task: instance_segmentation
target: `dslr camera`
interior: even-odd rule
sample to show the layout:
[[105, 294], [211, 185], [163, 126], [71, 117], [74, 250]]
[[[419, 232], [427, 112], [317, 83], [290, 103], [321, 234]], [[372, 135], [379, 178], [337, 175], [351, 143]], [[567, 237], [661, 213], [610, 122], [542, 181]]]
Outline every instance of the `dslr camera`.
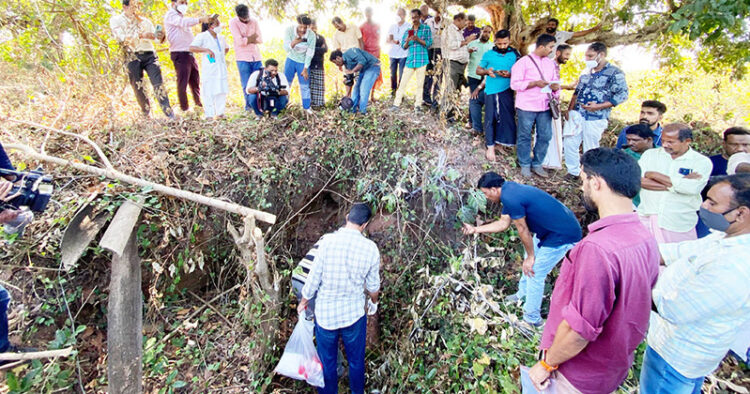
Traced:
[[262, 111], [269, 111], [275, 108], [276, 102], [280, 95], [280, 91], [286, 87], [282, 86], [278, 74], [272, 78], [270, 75], [264, 74], [261, 80], [258, 84], [258, 89], [261, 96], [261, 103]]
[[350, 73], [348, 74], [344, 74], [344, 82], [343, 82], [345, 86], [353, 86], [354, 84], [355, 79], [355, 75], [354, 73]]
[[20, 180], [20, 185], [14, 185], [8, 196], [18, 195], [9, 201], [0, 204], [0, 208], [5, 209], [19, 209], [26, 205], [31, 211], [40, 213], [45, 211], [50, 200], [53, 190], [53, 176], [43, 173], [40, 168], [36, 170], [23, 172], [4, 169], [0, 169], [0, 176], [15, 176], [15, 180]]

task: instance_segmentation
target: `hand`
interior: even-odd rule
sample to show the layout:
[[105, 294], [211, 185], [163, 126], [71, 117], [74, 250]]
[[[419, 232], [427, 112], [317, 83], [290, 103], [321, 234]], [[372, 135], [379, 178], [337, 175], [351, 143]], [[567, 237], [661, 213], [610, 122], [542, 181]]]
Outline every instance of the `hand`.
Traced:
[[300, 74], [305, 80], [309, 79], [309, 77], [307, 68], [304, 68], [302, 72]]
[[472, 92], [470, 97], [472, 98], [470, 99], [478, 99], [479, 94], [481, 90], [481, 88], [478, 88]]
[[210, 22], [212, 18], [209, 16], [202, 16], [204, 17], [200, 17], [199, 20], [202, 23], [210, 23]]
[[463, 224], [462, 232], [465, 236], [466, 235], [476, 234], [476, 227], [466, 223]]
[[467, 37], [468, 42], [469, 41], [472, 41], [477, 39], [477, 35], [478, 34], [474, 33]]
[[297, 307], [297, 311], [299, 315], [300, 314], [303, 313], [306, 309], [308, 305], [309, 300], [302, 298], [299, 303]]
[[150, 33], [143, 33], [139, 34], [139, 38], [144, 39], [148, 39], [152, 40], [156, 39], [156, 36], [152, 33], [148, 32]]
[[165, 32], [163, 30], [156, 32], [155, 38], [160, 41], [163, 41], [165, 37]]
[[565, 110], [567, 111], [562, 111], [562, 115], [565, 121], [568, 121], [569, 119], [569, 111]]
[[293, 48], [298, 44], [303, 41], [301, 38], [297, 37], [291, 43], [291, 47]]
[[548, 82], [547, 82], [543, 80], [539, 80], [535, 81], [530, 84], [531, 86], [536, 87], [543, 88], [548, 85]]
[[6, 209], [7, 210], [0, 211], [0, 224], [4, 224], [9, 222], [15, 220], [21, 212], [20, 210]]
[[598, 110], [601, 109], [601, 104], [596, 103], [592, 102], [590, 102], [583, 105], [582, 106], [583, 109], [589, 111], [593, 112]]
[[495, 72], [502, 77], [506, 78], [510, 78], [511, 75], [509, 71], [505, 70], [500, 70]]
[[547, 371], [538, 361], [529, 371], [529, 377], [535, 387], [538, 391], [542, 391], [548, 387], [550, 383], [549, 379], [551, 372]]
[[559, 83], [552, 83], [550, 86], [552, 91], [559, 91], [561, 87]]
[[488, 74], [487, 75], [493, 78], [497, 77], [496, 76], [494, 69], [490, 67], [486, 70]]
[[0, 178], [0, 201], [9, 201], [10, 199], [11, 198], [6, 199], [6, 198], [10, 192], [13, 186], [13, 183]]
[[684, 176], [684, 178], [689, 179], [701, 179], [702, 176], [698, 173], [696, 172], [692, 172], [687, 175]]
[[396, 45], [400, 45], [401, 42], [399, 40], [395, 40], [392, 42]]
[[216, 57], [212, 50], [208, 49], [206, 49], [208, 56], [213, 58], [216, 59]]
[[471, 47], [473, 48], [468, 48], [468, 52], [471, 53], [475, 52], [476, 50], [477, 52], [477, 48]]
[[525, 275], [529, 277], [534, 277], [535, 274], [533, 270], [533, 266], [535, 262], [535, 256], [531, 255], [528, 255], [524, 260], [522, 266], [522, 270]]

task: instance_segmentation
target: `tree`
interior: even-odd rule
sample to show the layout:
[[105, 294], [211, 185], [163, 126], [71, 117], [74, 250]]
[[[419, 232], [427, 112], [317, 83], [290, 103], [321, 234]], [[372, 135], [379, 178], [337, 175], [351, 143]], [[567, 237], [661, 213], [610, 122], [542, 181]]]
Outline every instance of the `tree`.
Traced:
[[[579, 30], [601, 23], [603, 28], [587, 35], [569, 40], [568, 44], [576, 44], [599, 41], [610, 47], [627, 44], [642, 44], [653, 47], [663, 58], [673, 63], [683, 58], [681, 50], [690, 48], [696, 55], [694, 59], [705, 69], [711, 71], [725, 71], [728, 67], [738, 77], [744, 74], [750, 61], [750, 38], [748, 17], [750, 13], [750, 0], [740, 0], [565, 0], [550, 2], [536, 0], [425, 0], [431, 8], [445, 11], [448, 5], [455, 5], [467, 8], [478, 6], [483, 8], [490, 14], [493, 27], [497, 29], [504, 28], [511, 31], [513, 44], [524, 52], [544, 30], [545, 25], [550, 16], [560, 20], [560, 28]], [[574, 21], [585, 21], [579, 26], [574, 25]]]

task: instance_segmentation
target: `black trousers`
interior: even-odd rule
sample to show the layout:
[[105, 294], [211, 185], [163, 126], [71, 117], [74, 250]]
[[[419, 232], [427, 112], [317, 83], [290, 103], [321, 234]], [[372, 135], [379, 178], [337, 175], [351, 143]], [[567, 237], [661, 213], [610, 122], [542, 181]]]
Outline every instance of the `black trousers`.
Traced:
[[147, 73], [153, 87], [154, 94], [161, 107], [164, 114], [170, 117], [173, 115], [167, 93], [163, 86], [163, 80], [159, 64], [154, 52], [138, 52], [134, 54], [135, 58], [129, 61], [126, 66], [127, 67], [129, 79], [137, 100], [144, 114], [148, 115], [150, 112], [150, 103], [145, 93], [143, 77], [144, 71]]
[[441, 75], [435, 75], [437, 76], [430, 75], [430, 72], [434, 70], [436, 63], [442, 59], [442, 55], [441, 48], [432, 48], [428, 49], [429, 63], [427, 63], [425, 80], [423, 90], [423, 98], [424, 102], [434, 106], [436, 103], [436, 98], [441, 82]]

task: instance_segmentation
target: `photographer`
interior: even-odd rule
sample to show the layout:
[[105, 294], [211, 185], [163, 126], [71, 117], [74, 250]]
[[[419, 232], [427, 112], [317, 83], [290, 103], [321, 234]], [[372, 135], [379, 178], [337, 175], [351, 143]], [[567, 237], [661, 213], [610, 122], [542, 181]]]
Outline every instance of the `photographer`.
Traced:
[[[17, 177], [13, 175], [5, 175], [0, 178], [0, 225], [4, 225], [4, 231], [9, 234], [20, 234], [23, 230], [33, 219], [33, 213], [29, 211], [16, 209], [5, 204], [17, 197], [19, 193], [10, 194]], [[15, 171], [15, 169], [7, 155], [1, 143], [0, 144], [0, 169], [4, 170]]]
[[285, 75], [278, 73], [278, 62], [272, 58], [265, 61], [265, 69], [255, 71], [250, 77], [247, 84], [246, 92], [249, 96], [251, 106], [255, 113], [260, 117], [266, 112], [270, 112], [273, 117], [277, 116], [286, 106], [288, 102], [288, 91], [286, 90], [289, 85]]
[[380, 74], [381, 70], [379, 60], [370, 54], [359, 48], [350, 48], [344, 52], [337, 50], [333, 51], [330, 56], [330, 61], [341, 69], [343, 66], [343, 71], [345, 75], [345, 83], [348, 87], [354, 74], [359, 73], [354, 87], [350, 92], [353, 105], [350, 111], [355, 112], [366, 113], [368, 100], [374, 85]]

